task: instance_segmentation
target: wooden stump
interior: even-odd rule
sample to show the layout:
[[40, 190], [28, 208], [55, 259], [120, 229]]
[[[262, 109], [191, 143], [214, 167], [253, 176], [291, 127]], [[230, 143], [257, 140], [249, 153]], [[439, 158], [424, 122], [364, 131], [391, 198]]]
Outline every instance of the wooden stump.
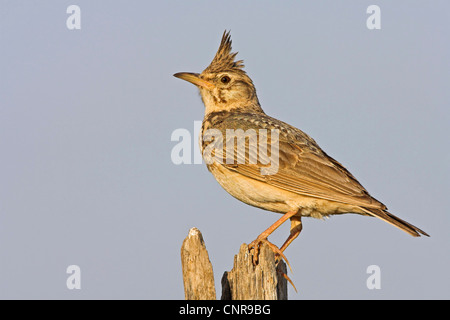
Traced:
[[260, 248], [260, 252], [257, 265], [253, 266], [253, 250], [249, 253], [248, 245], [244, 243], [240, 248], [239, 253], [235, 256], [233, 269], [229, 272], [225, 272], [222, 278], [222, 300], [287, 300], [287, 281], [282, 274], [287, 274], [286, 264], [282, 260], [276, 267], [274, 254], [268, 245], [263, 243]]
[[213, 269], [206, 248], [202, 235], [197, 228], [191, 228], [188, 235], [183, 242], [181, 249], [181, 254], [183, 277], [185, 296], [185, 300], [216, 300], [216, 295], [214, 281]]
[[[263, 243], [260, 248], [260, 252], [257, 266], [253, 265], [253, 250], [249, 252], [248, 245], [244, 243], [240, 247], [239, 253], [234, 258], [233, 270], [224, 273], [221, 283], [222, 285], [222, 300], [287, 300], [287, 281], [284, 276], [287, 272], [286, 264], [282, 261], [276, 266], [274, 254], [268, 245]], [[202, 235], [197, 228], [192, 228], [183, 243], [181, 250], [184, 287], [186, 300], [205, 300], [216, 299], [214, 284], [213, 270]]]

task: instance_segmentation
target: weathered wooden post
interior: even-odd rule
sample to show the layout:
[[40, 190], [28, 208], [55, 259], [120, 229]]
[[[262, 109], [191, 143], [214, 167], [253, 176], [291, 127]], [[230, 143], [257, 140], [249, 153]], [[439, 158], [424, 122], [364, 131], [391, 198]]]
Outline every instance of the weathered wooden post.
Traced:
[[216, 298], [213, 270], [201, 232], [196, 228], [191, 228], [188, 235], [183, 242], [181, 249], [181, 254], [183, 277], [185, 296], [185, 300], [215, 300]]
[[[274, 254], [267, 244], [262, 244], [260, 248], [260, 252], [257, 266], [253, 265], [253, 250], [248, 251], [248, 245], [244, 243], [235, 257], [232, 271], [224, 273], [221, 281], [222, 287], [222, 300], [287, 300], [287, 281], [285, 277], [287, 273], [286, 264], [282, 261], [276, 265]], [[200, 231], [196, 228], [192, 228], [183, 243], [181, 250], [183, 277], [185, 292], [185, 300], [216, 299], [214, 284], [213, 269]]]

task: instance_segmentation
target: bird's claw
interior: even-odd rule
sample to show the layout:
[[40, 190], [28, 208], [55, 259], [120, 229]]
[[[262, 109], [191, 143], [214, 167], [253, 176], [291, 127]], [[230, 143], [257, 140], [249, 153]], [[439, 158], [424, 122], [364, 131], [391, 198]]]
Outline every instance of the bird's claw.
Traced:
[[[257, 238], [248, 245], [248, 247], [249, 251], [253, 249], [254, 249], [254, 251], [252, 257], [252, 261], [254, 266], [258, 265], [259, 251], [260, 247], [262, 243], [265, 243], [271, 248], [275, 255], [276, 266], [278, 266], [278, 264], [283, 258], [291, 271], [292, 273], [292, 269], [289, 262], [286, 257], [280, 249], [275, 245], [267, 240], [267, 238]], [[287, 276], [287, 274], [277, 268], [277, 273], [281, 274], [293, 287], [296, 292], [297, 292], [297, 290], [291, 279]]]
[[283, 276], [292, 286], [296, 292], [298, 292], [293, 282], [287, 275], [287, 274], [282, 271], [277, 269], [277, 272]]
[[262, 243], [266, 243], [271, 249], [274, 252], [276, 261], [276, 265], [278, 265], [279, 261], [281, 261], [281, 259], [284, 259], [292, 273], [292, 269], [288, 260], [281, 250], [275, 245], [269, 241], [265, 238], [257, 238], [248, 245], [249, 252], [252, 249], [256, 250], [253, 254], [253, 265], [256, 266], [258, 262], [259, 254], [259, 250], [260, 246]]

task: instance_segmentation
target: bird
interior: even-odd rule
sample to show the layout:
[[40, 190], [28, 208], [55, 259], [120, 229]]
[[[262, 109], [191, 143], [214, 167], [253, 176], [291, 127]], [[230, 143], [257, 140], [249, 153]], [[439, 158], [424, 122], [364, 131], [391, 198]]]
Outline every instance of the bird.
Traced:
[[[283, 214], [280, 218], [249, 244], [249, 249], [258, 249], [262, 243], [267, 243], [278, 257], [282, 257], [287, 261], [283, 252], [301, 232], [303, 227], [302, 218], [309, 217], [321, 219], [335, 215], [351, 213], [378, 218], [404, 231], [414, 237], [429, 236], [426, 232], [387, 211], [387, 207], [371, 195], [345, 167], [322, 150], [313, 138], [294, 126], [269, 116], [261, 108], [253, 82], [244, 69], [243, 60], [236, 60], [237, 53], [232, 53], [232, 44], [230, 32], [225, 29], [218, 50], [209, 66], [200, 73], [182, 72], [173, 75], [176, 77], [194, 84], [199, 90], [205, 109], [205, 113], [199, 138], [200, 148], [208, 169], [223, 188], [235, 198], [249, 205], [269, 211]], [[289, 235], [284, 243], [279, 247], [269, 241], [267, 237], [289, 219], [291, 224]], [[252, 148], [252, 134], [261, 141], [265, 139], [271, 147], [270, 157], [266, 150]], [[276, 156], [276, 166], [270, 165], [268, 160], [272, 155]], [[237, 148], [240, 142], [246, 148]], [[255, 150], [258, 154], [250, 159]], [[238, 130], [245, 135], [237, 135]]]

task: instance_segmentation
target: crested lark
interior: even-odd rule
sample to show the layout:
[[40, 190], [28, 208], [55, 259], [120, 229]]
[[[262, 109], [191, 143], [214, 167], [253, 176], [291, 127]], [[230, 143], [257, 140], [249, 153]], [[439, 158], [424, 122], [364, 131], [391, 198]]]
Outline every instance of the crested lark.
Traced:
[[[261, 242], [267, 242], [278, 255], [284, 256], [282, 252], [299, 234], [302, 228], [301, 217], [320, 218], [336, 214], [351, 213], [377, 217], [416, 237], [429, 234], [388, 212], [386, 206], [371, 196], [349, 171], [323, 151], [313, 139], [299, 129], [265, 114], [260, 105], [252, 81], [243, 69], [243, 60], [235, 61], [236, 53], [231, 53], [231, 40], [229, 32], [224, 32], [220, 46], [210, 65], [201, 73], [178, 73], [174, 76], [192, 83], [198, 87], [205, 107], [205, 112], [200, 139], [202, 154], [209, 170], [222, 187], [235, 198], [250, 205], [274, 212], [283, 213], [282, 217], [260, 235], [248, 246], [257, 249]], [[246, 151], [239, 150], [233, 140], [237, 135], [229, 135], [230, 129], [241, 129], [247, 133], [252, 129], [261, 139], [261, 129], [272, 130], [278, 137], [267, 139], [271, 142], [272, 154], [277, 154], [277, 167], [275, 171], [264, 173], [262, 169], [268, 167], [267, 159], [260, 155], [260, 161], [238, 161], [251, 155], [249, 135], [244, 136]], [[280, 249], [268, 241], [267, 237], [287, 219], [291, 221], [290, 235]], [[205, 152], [218, 136], [217, 131], [225, 138], [225, 142], [214, 145], [228, 149], [221, 156], [210, 157]], [[232, 156], [231, 160], [223, 155], [231, 151]], [[207, 134], [215, 129], [213, 136]]]

